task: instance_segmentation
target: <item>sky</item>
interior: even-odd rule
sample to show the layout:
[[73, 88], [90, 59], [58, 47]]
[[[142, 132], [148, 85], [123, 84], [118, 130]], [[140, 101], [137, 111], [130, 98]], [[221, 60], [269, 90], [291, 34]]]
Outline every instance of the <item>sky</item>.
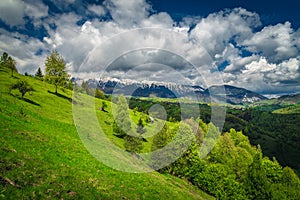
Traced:
[[84, 78], [98, 78], [108, 77], [141, 81], [155, 81], [174, 82], [180, 84], [193, 84], [205, 87], [218, 84], [226, 84], [245, 88], [265, 95], [293, 93], [300, 93], [300, 14], [294, 1], [288, 0], [283, 1], [233, 0], [190, 1], [186, 0], [107, 0], [103, 1], [91, 0], [1, 0], [0, 5], [0, 53], [6, 52], [16, 60], [19, 72], [34, 74], [39, 66], [43, 71], [45, 59], [55, 49], [62, 55], [66, 62], [68, 71], [74, 76]]

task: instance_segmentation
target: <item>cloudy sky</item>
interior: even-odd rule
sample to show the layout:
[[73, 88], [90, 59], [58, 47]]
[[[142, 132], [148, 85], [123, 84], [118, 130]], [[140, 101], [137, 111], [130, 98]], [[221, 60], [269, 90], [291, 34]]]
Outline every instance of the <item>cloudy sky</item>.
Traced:
[[0, 53], [5, 51], [15, 58], [19, 72], [35, 73], [38, 67], [44, 68], [44, 61], [53, 49], [58, 50], [67, 63], [68, 69], [73, 76], [92, 77], [99, 78], [99, 76], [133, 79], [138, 81], [150, 80], [197, 84], [206, 87], [210, 85], [223, 83], [246, 88], [264, 94], [279, 94], [300, 92], [300, 57], [299, 53], [300, 45], [300, 14], [293, 0], [277, 1], [237, 1], [233, 0], [225, 1], [214, 0], [210, 1], [168, 0], [107, 0], [103, 1], [91, 0], [0, 0]]

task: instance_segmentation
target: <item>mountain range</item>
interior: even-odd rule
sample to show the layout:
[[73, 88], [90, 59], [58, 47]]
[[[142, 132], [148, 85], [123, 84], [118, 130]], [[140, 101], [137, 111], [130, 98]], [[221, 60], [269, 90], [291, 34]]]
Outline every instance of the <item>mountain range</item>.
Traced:
[[211, 86], [208, 88], [204, 88], [200, 86], [194, 85], [182, 85], [171, 83], [164, 83], [154, 82], [150, 83], [142, 82], [137, 82], [133, 81], [113, 79], [99, 80], [90, 79], [88, 82], [89, 86], [93, 88], [97, 88], [101, 90], [106, 94], [123, 94], [127, 96], [141, 97], [145, 97], [154, 96], [162, 98], [183, 98], [196, 99], [203, 102], [226, 102], [233, 105], [239, 105], [252, 103], [268, 99], [264, 96], [249, 90], [229, 85], [219, 85]]

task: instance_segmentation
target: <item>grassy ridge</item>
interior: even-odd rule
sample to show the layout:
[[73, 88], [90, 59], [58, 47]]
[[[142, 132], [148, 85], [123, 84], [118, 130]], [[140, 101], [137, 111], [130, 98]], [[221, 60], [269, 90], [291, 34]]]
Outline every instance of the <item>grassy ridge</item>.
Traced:
[[[72, 114], [71, 91], [59, 91], [60, 96], [53, 95], [54, 87], [38, 80], [20, 75], [10, 76], [9, 72], [1, 66], [0, 71], [0, 174], [0, 199], [43, 199], [47, 198], [56, 199], [96, 199], [173, 199], [212, 199], [212, 198], [185, 181], [174, 177], [157, 173], [137, 174], [125, 173], [114, 170], [97, 161], [85, 148], [80, 140], [73, 122]], [[12, 92], [15, 96], [10, 95], [8, 87], [19, 79], [25, 79], [37, 90], [31, 95], [25, 94], [25, 100], [18, 99], [18, 92]], [[110, 121], [109, 114], [98, 112], [97, 114], [100, 119]]]

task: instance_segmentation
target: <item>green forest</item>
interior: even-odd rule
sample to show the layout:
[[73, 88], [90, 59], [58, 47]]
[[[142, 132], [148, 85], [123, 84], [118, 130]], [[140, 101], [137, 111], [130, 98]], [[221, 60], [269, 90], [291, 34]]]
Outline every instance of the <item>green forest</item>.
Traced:
[[[150, 98], [142, 99], [121, 96], [113, 97], [99, 90], [90, 88], [85, 81], [78, 85], [72, 83], [64, 60], [57, 51], [53, 51], [45, 61], [46, 68], [44, 73], [39, 68], [34, 76], [18, 74], [15, 60], [4, 52], [1, 58], [0, 73], [0, 176], [0, 199], [296, 199], [300, 199], [300, 181], [298, 175], [300, 170], [299, 151], [300, 135], [299, 114], [281, 114], [253, 106], [246, 106], [242, 108], [228, 108], [224, 128], [220, 131], [210, 121], [211, 106], [203, 103], [190, 104], [191, 113], [195, 106], [200, 109], [200, 113], [182, 116], [179, 102], [165, 101], [159, 104], [166, 109], [167, 121], [158, 115], [153, 122], [149, 115], [149, 108], [161, 101]], [[91, 112], [95, 112], [99, 123], [107, 138], [120, 148], [137, 156], [141, 153], [150, 152], [163, 148], [176, 138], [177, 133], [190, 137], [192, 141], [188, 148], [174, 163], [158, 169], [155, 162], [148, 165], [157, 171], [146, 173], [128, 173], [115, 170], [101, 163], [89, 153], [78, 136], [72, 113], [72, 106], [86, 103], [73, 97], [74, 91], [84, 100], [94, 100], [95, 104]], [[204, 141], [212, 142], [216, 138], [209, 138], [208, 129], [220, 136], [211, 152], [203, 158], [199, 150], [204, 145]], [[152, 158], [162, 161], [171, 156], [169, 151]], [[90, 127], [91, 133], [98, 134], [97, 127]], [[116, 114], [112, 115], [114, 105]], [[156, 134], [150, 135], [158, 129]]]

